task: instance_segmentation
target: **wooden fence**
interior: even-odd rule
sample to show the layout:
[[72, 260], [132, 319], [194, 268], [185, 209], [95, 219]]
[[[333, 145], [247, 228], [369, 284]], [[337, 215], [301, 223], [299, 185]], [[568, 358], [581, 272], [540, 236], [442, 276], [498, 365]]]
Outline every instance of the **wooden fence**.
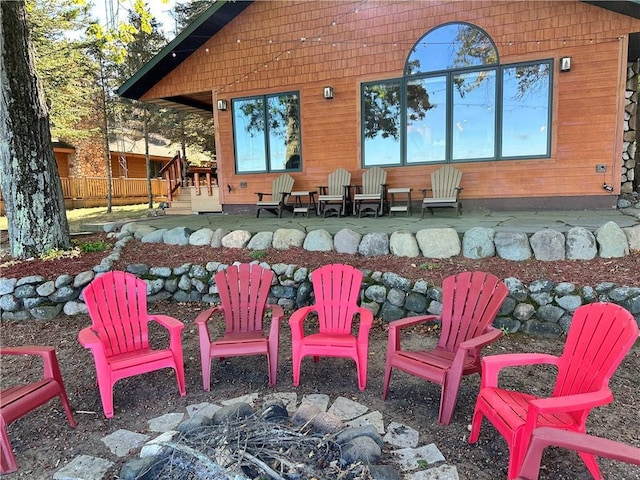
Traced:
[[[107, 177], [95, 177], [71, 178], [65, 177], [61, 180], [65, 203], [67, 209], [103, 206], [107, 205]], [[148, 191], [147, 178], [112, 178], [112, 205], [125, 205], [145, 203], [148, 201]], [[151, 186], [154, 202], [167, 201], [167, 191], [166, 180], [156, 178], [151, 180]], [[5, 215], [4, 202], [0, 192], [0, 215]]]

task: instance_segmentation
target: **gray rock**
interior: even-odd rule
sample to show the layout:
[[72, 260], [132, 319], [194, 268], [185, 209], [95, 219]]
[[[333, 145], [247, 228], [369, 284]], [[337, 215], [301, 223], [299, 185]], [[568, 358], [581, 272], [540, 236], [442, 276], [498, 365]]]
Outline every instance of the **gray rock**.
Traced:
[[533, 317], [535, 313], [535, 308], [533, 305], [525, 303], [518, 303], [514, 309], [513, 313], [513, 317], [518, 320], [522, 322], [526, 321]]
[[150, 267], [146, 264], [142, 263], [134, 263], [136, 264], [131, 264], [127, 265], [126, 269], [127, 271], [128, 272], [140, 277], [148, 274], [149, 272]]
[[172, 278], [167, 278], [165, 281], [164, 285], [164, 289], [169, 292], [172, 293], [176, 292], [178, 288], [178, 278], [174, 277]]
[[632, 298], [628, 298], [621, 302], [621, 305], [634, 315], [636, 316], [636, 320], [640, 320], [637, 317], [640, 312], [640, 295], [639, 295]]
[[400, 230], [392, 233], [389, 241], [390, 251], [393, 255], [401, 257], [417, 257], [421, 253], [416, 239], [412, 233], [404, 230]]
[[252, 407], [248, 403], [242, 402], [239, 402], [224, 406], [214, 412], [212, 419], [212, 424], [221, 424], [242, 419], [247, 418], [255, 414]]
[[13, 292], [17, 282], [17, 279], [13, 278], [0, 278], [0, 296], [3, 295], [8, 294]]
[[343, 445], [352, 440], [358, 437], [365, 436], [370, 438], [376, 442], [380, 447], [384, 447], [385, 442], [377, 430], [375, 426], [370, 424], [360, 426], [347, 428], [337, 434], [335, 440], [339, 445]]
[[296, 295], [296, 306], [299, 308], [310, 304], [310, 300], [312, 291], [313, 291], [312, 284], [308, 282], [302, 282], [298, 287]]
[[556, 298], [556, 302], [558, 306], [565, 310], [573, 313], [576, 309], [582, 305], [582, 298], [578, 295], [566, 295], [561, 297]]
[[556, 285], [554, 289], [555, 293], [559, 294], [560, 295], [567, 295], [571, 294], [576, 290], [576, 286], [572, 283], [568, 282], [561, 282]]
[[205, 267], [201, 265], [192, 265], [190, 269], [189, 270], [189, 276], [193, 278], [203, 280], [207, 280], [209, 277], [209, 273]]
[[544, 261], [556, 261], [565, 259], [565, 236], [560, 232], [549, 229], [545, 229], [534, 233], [531, 237], [529, 241], [535, 257], [537, 260]]
[[523, 323], [521, 330], [525, 333], [539, 336], [557, 338], [561, 336], [564, 332], [562, 328], [558, 323], [548, 322], [542, 322], [533, 319]]
[[358, 248], [359, 253], [364, 256], [368, 256], [389, 255], [389, 237], [387, 233], [368, 233], [364, 235]]
[[539, 306], [551, 304], [553, 302], [554, 298], [549, 292], [543, 292], [539, 293], [535, 293], [531, 294], [531, 300], [535, 302]]
[[164, 228], [162, 229], [158, 229], [152, 232], [148, 233], [140, 239], [142, 243], [151, 243], [155, 244], [164, 242], [164, 236], [168, 231], [168, 229]]
[[30, 298], [25, 298], [22, 300], [23, 306], [23, 308], [28, 309], [28, 310], [35, 307], [42, 305], [46, 303], [48, 299], [45, 297], [34, 297]]
[[61, 303], [56, 305], [41, 305], [33, 308], [29, 310], [30, 314], [36, 319], [41, 320], [51, 320], [57, 316], [62, 310], [63, 306]]
[[552, 292], [555, 284], [551, 281], [546, 279], [541, 279], [533, 282], [529, 285], [529, 290], [532, 294], [544, 292]]
[[369, 470], [373, 480], [400, 480], [400, 475], [394, 467], [390, 465], [369, 465]]
[[403, 318], [406, 316], [405, 311], [401, 308], [388, 302], [385, 302], [382, 307], [380, 313], [381, 318], [386, 322], [389, 322]]
[[378, 303], [383, 303], [386, 298], [386, 288], [381, 285], [371, 285], [366, 288], [364, 293], [364, 297], [374, 301]]
[[266, 250], [271, 248], [273, 239], [273, 232], [269, 231], [259, 232], [253, 236], [247, 244], [247, 248], [251, 250]]
[[393, 288], [389, 290], [387, 296], [387, 300], [390, 304], [398, 307], [402, 307], [404, 305], [404, 301], [406, 296], [405, 292], [397, 288]]
[[90, 283], [95, 277], [95, 272], [91, 271], [85, 271], [78, 274], [75, 278], [73, 282], [73, 287], [81, 289]]
[[390, 288], [396, 288], [406, 292], [410, 291], [411, 284], [410, 280], [397, 274], [391, 272], [387, 272], [382, 275], [382, 283]]
[[294, 414], [291, 419], [292, 424], [297, 426], [305, 424], [324, 411], [317, 404], [303, 401], [298, 408]]
[[168, 267], [151, 267], [149, 270], [149, 275], [157, 277], [166, 278], [170, 277], [172, 273], [172, 270]]
[[518, 301], [525, 301], [528, 297], [528, 290], [521, 281], [513, 277], [510, 277], [503, 280], [503, 283], [508, 287], [509, 291], [509, 296], [513, 297]]
[[343, 421], [335, 415], [331, 413], [327, 412], [321, 412], [312, 418], [311, 424], [315, 432], [323, 435], [336, 433], [344, 428]]
[[60, 275], [55, 281], [55, 285], [57, 289], [63, 286], [70, 285], [71, 285], [74, 280], [73, 276], [66, 274], [62, 274], [64, 275]]
[[169, 457], [153, 456], [131, 459], [126, 462], [121, 469], [119, 478], [122, 480], [155, 480], [159, 477]]
[[53, 281], [49, 281], [42, 284], [36, 288], [36, 293], [37, 291], [38, 295], [42, 297], [42, 296], [46, 297], [50, 295], [56, 290], [55, 285]]
[[521, 232], [496, 232], [494, 239], [497, 255], [501, 258], [508, 260], [519, 261], [523, 261], [531, 258], [532, 253], [528, 238], [526, 234]]
[[610, 290], [608, 294], [609, 298], [615, 302], [620, 302], [625, 300], [630, 297], [634, 297], [635, 296], [640, 295], [640, 288], [636, 287], [628, 287], [617, 287]]
[[154, 295], [151, 295], [147, 297], [147, 301], [150, 305], [151, 304], [161, 301], [167, 300], [171, 298], [172, 294], [165, 290], [163, 290]]
[[295, 270], [293, 278], [295, 283], [300, 283], [306, 281], [308, 277], [309, 271], [309, 269], [305, 267], [300, 267]]
[[147, 295], [151, 295], [150, 296], [154, 295], [158, 293], [163, 290], [164, 284], [164, 280], [162, 279], [154, 279], [150, 280], [145, 280], [147, 287], [146, 292], [147, 290]]
[[333, 239], [331, 235], [325, 229], [319, 229], [308, 232], [303, 244], [303, 249], [310, 251], [333, 251]]
[[358, 248], [363, 235], [347, 228], [345, 228], [336, 233], [334, 237], [334, 248], [337, 253], [341, 253], [354, 254], [358, 252]]
[[565, 312], [565, 310], [557, 306], [551, 305], [543, 305], [537, 310], [536, 315], [537, 319], [544, 322], [551, 323], [557, 323], [562, 316]]
[[47, 280], [43, 277], [38, 275], [33, 275], [35, 276], [29, 276], [21, 278], [16, 282], [15, 286], [18, 287], [23, 286], [21, 285], [39, 284]]
[[184, 227], [176, 227], [165, 232], [163, 236], [163, 243], [170, 245], [188, 245], [191, 232], [190, 228]]
[[155, 227], [148, 225], [141, 225], [135, 230], [134, 235], [133, 235], [135, 239], [141, 240], [144, 236], [157, 230]]
[[287, 408], [285, 404], [282, 400], [278, 399], [267, 401], [264, 404], [260, 415], [263, 419], [268, 420], [280, 421], [281, 420], [288, 419], [288, 412]]
[[211, 239], [210, 246], [213, 248], [221, 248], [222, 246], [222, 239], [232, 231], [223, 228], [219, 228], [214, 231]]
[[627, 238], [628, 245], [630, 251], [640, 251], [640, 225], [636, 225], [632, 227], [627, 227], [622, 229]]
[[233, 231], [222, 238], [221, 242], [223, 247], [228, 248], [245, 248], [250, 240], [252, 235], [249, 231], [243, 230], [237, 230]]
[[64, 286], [59, 289], [52, 294], [48, 298], [52, 301], [58, 303], [64, 303], [78, 298], [80, 291], [69, 286]]
[[377, 316], [380, 310], [380, 304], [376, 302], [372, 302], [362, 301], [361, 303], [361, 307], [368, 309], [372, 314], [375, 318]]
[[273, 241], [273, 248], [280, 250], [287, 250], [291, 248], [297, 248], [302, 247], [306, 235], [303, 231], [296, 229], [278, 229], [274, 232]]
[[493, 228], [474, 227], [464, 232], [462, 243], [462, 253], [465, 258], [476, 259], [491, 257], [495, 256], [495, 246], [494, 242], [495, 232]]
[[455, 229], [451, 228], [432, 228], [418, 231], [416, 235], [416, 239], [423, 256], [429, 258], [450, 258], [459, 255], [461, 251], [461, 244], [459, 236]]
[[521, 327], [521, 321], [510, 317], [496, 317], [493, 323], [493, 326], [498, 329], [502, 330], [508, 333], [516, 333]]
[[36, 286], [29, 284], [19, 286], [14, 289], [13, 295], [18, 298], [28, 298], [37, 296]]
[[629, 248], [626, 235], [622, 230], [615, 222], [609, 221], [597, 229], [595, 233], [596, 240], [599, 248], [599, 256], [602, 258], [619, 258], [629, 254]]
[[63, 311], [66, 315], [71, 316], [82, 314], [87, 314], [88, 310], [86, 304], [82, 302], [74, 301], [70, 301], [65, 303], [63, 307]]
[[499, 310], [498, 315], [510, 315], [514, 310], [517, 302], [515, 299], [511, 297], [507, 297], [503, 302]]
[[0, 312], [2, 312], [2, 319], [10, 321], [23, 321], [27, 320], [31, 318], [31, 316], [28, 310], [23, 310], [14, 312], [10, 312], [5, 310], [0, 309]]
[[590, 286], [584, 286], [581, 290], [581, 294], [583, 298], [587, 303], [595, 301], [597, 297], [596, 292], [594, 288]]
[[22, 307], [22, 300], [17, 299], [14, 295], [8, 294], [0, 296], [0, 312], [14, 312], [20, 310]]
[[405, 300], [404, 308], [408, 311], [417, 313], [424, 312], [426, 308], [427, 301], [426, 297], [422, 294], [417, 292], [410, 292], [407, 296]]
[[190, 234], [188, 241], [189, 245], [196, 246], [210, 246], [212, 237], [214, 232], [208, 228], [202, 228]]
[[382, 452], [380, 447], [374, 440], [367, 436], [359, 436], [342, 446], [342, 459], [349, 463], [361, 462], [366, 465], [378, 463]]
[[419, 293], [426, 294], [428, 290], [428, 283], [427, 281], [423, 279], [418, 279], [420, 280], [416, 281], [414, 285], [412, 290]]

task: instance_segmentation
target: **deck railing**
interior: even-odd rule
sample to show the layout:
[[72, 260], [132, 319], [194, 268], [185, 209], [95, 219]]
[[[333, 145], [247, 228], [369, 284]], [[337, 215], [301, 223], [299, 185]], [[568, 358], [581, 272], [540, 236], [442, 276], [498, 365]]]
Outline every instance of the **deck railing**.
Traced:
[[[61, 181], [65, 202], [68, 208], [80, 208], [84, 206], [91, 206], [106, 205], [107, 189], [107, 177], [88, 177], [76, 178], [62, 177]], [[148, 197], [148, 186], [146, 178], [112, 178], [112, 198], [119, 205], [145, 203]], [[165, 179], [155, 178], [151, 180], [152, 195], [155, 201], [167, 201], [167, 188]], [[0, 191], [0, 215], [4, 215], [4, 203]]]
[[173, 195], [183, 184], [183, 162], [179, 150], [171, 160], [163, 166], [159, 173], [163, 176], [166, 182], [167, 194], [167, 198], [170, 203], [173, 199]]

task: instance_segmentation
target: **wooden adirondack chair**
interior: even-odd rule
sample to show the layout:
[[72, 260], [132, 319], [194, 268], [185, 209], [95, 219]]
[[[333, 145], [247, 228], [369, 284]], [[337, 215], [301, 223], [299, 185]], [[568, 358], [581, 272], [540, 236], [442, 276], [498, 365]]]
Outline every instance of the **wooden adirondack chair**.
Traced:
[[[96, 278], [82, 291], [93, 325], [79, 331], [78, 339], [82, 346], [91, 350], [93, 355], [97, 374], [97, 381], [106, 419], [113, 417], [113, 385], [121, 379], [169, 367], [175, 369], [180, 396], [186, 396], [181, 339], [183, 324], [175, 318], [165, 315], [147, 314], [147, 287], [146, 282], [132, 274], [120, 271], [111, 271]], [[152, 320], [169, 330], [169, 346], [165, 349], [152, 349], [149, 340], [148, 325]]]
[[[421, 218], [424, 218], [424, 212], [426, 208], [433, 216], [433, 208], [447, 207], [456, 209], [456, 215], [459, 216], [461, 209], [461, 204], [459, 201], [459, 194], [463, 188], [460, 185], [462, 176], [462, 172], [449, 165], [445, 165], [440, 168], [431, 174], [431, 189], [421, 189], [423, 194], [422, 207], [422, 214]], [[426, 196], [429, 191], [433, 192], [431, 196]]]
[[[311, 272], [315, 304], [296, 310], [291, 316], [289, 321], [292, 333], [293, 385], [299, 386], [300, 369], [302, 358], [306, 356], [313, 356], [316, 363], [320, 356], [352, 358], [356, 362], [359, 390], [365, 390], [367, 376], [369, 332], [373, 321], [372, 311], [357, 305], [360, 293], [363, 275], [359, 270], [348, 265], [330, 264]], [[304, 325], [312, 311], [317, 314], [319, 327], [317, 333], [305, 335]], [[352, 323], [356, 315], [360, 316], [357, 337], [352, 334]]]
[[[483, 357], [481, 388], [476, 403], [469, 442], [474, 443], [478, 440], [482, 418], [486, 417], [505, 439], [510, 450], [508, 480], [517, 478], [534, 429], [538, 427], [550, 427], [584, 433], [586, 428], [586, 419], [592, 408], [610, 403], [613, 397], [608, 385], [610, 378], [638, 337], [638, 325], [632, 315], [625, 309], [615, 304], [601, 302], [580, 306], [574, 313], [563, 352], [560, 357], [546, 354], [509, 354]], [[554, 390], [550, 397], [542, 398], [526, 393], [498, 388], [498, 374], [502, 368], [534, 364], [549, 364], [557, 366], [557, 376]], [[581, 457], [594, 478], [601, 479], [599, 467], [592, 453], [581, 452]]]
[[363, 172], [362, 186], [358, 186], [354, 195], [353, 215], [358, 214], [360, 218], [365, 214], [373, 213], [376, 218], [384, 213], [386, 201], [386, 184], [387, 172], [379, 167], [373, 167]]
[[63, 382], [54, 348], [49, 346], [21, 346], [17, 347], [0, 347], [0, 355], [25, 355], [40, 356], [43, 361], [43, 375], [42, 380], [32, 383], [10, 387], [0, 392], [0, 473], [6, 474], [16, 471], [18, 467], [6, 429], [9, 424], [56, 397], [60, 397], [65, 412], [70, 425], [75, 428], [76, 424], [74, 420]]
[[555, 446], [590, 454], [640, 466], [640, 448], [635, 447], [624, 443], [590, 435], [549, 427], [539, 427], [533, 431], [530, 443], [518, 479], [523, 480], [538, 480], [541, 460], [544, 449], [549, 446]]
[[[274, 275], [272, 271], [255, 264], [240, 264], [231, 266], [215, 274], [215, 281], [221, 300], [221, 305], [203, 311], [196, 319], [199, 335], [203, 383], [204, 391], [210, 391], [211, 358], [217, 358], [221, 360], [227, 357], [257, 355], [266, 354], [268, 363], [269, 386], [275, 386], [277, 378], [279, 323], [284, 313], [281, 307], [267, 302]], [[223, 315], [226, 328], [222, 337], [212, 340], [208, 326], [209, 322], [213, 322], [217, 313]], [[271, 323], [268, 335], [263, 331], [263, 320], [268, 310], [271, 310]]]
[[337, 214], [338, 217], [346, 215], [348, 204], [350, 201], [350, 193], [351, 173], [342, 168], [338, 168], [328, 176], [328, 186], [318, 186], [319, 193], [318, 200], [318, 215], [322, 214], [324, 218], [329, 214]]
[[[257, 192], [258, 200], [256, 204], [257, 208], [256, 212], [256, 216], [258, 219], [261, 210], [266, 210], [281, 218], [283, 210], [287, 208], [287, 199], [293, 189], [294, 181], [293, 177], [285, 173], [273, 180], [272, 185], [272, 192], [268, 193]], [[262, 199], [266, 196], [270, 196], [272, 200], [268, 201]]]
[[[392, 371], [395, 367], [405, 372], [437, 383], [442, 386], [438, 422], [442, 425], [449, 425], [457, 398], [462, 376], [480, 372], [480, 354], [483, 347], [499, 338], [503, 332], [490, 326], [508, 293], [508, 288], [493, 275], [480, 272], [464, 272], [446, 278], [443, 282], [442, 296], [443, 306], [442, 314], [411, 317], [390, 322], [389, 329], [387, 353], [382, 398], [386, 399]], [[406, 328], [437, 320], [441, 321], [442, 330], [437, 346], [431, 350], [404, 350], [401, 345], [401, 332]]]

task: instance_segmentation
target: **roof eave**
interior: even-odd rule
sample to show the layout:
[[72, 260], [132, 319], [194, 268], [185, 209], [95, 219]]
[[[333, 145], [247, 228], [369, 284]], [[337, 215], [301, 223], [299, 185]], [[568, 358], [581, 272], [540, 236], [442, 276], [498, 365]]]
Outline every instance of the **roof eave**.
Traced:
[[194, 52], [252, 3], [252, 1], [240, 1], [218, 0], [206, 10], [129, 79], [121, 85], [117, 92], [121, 96], [132, 99], [138, 100], [158, 82], [183, 62]]

